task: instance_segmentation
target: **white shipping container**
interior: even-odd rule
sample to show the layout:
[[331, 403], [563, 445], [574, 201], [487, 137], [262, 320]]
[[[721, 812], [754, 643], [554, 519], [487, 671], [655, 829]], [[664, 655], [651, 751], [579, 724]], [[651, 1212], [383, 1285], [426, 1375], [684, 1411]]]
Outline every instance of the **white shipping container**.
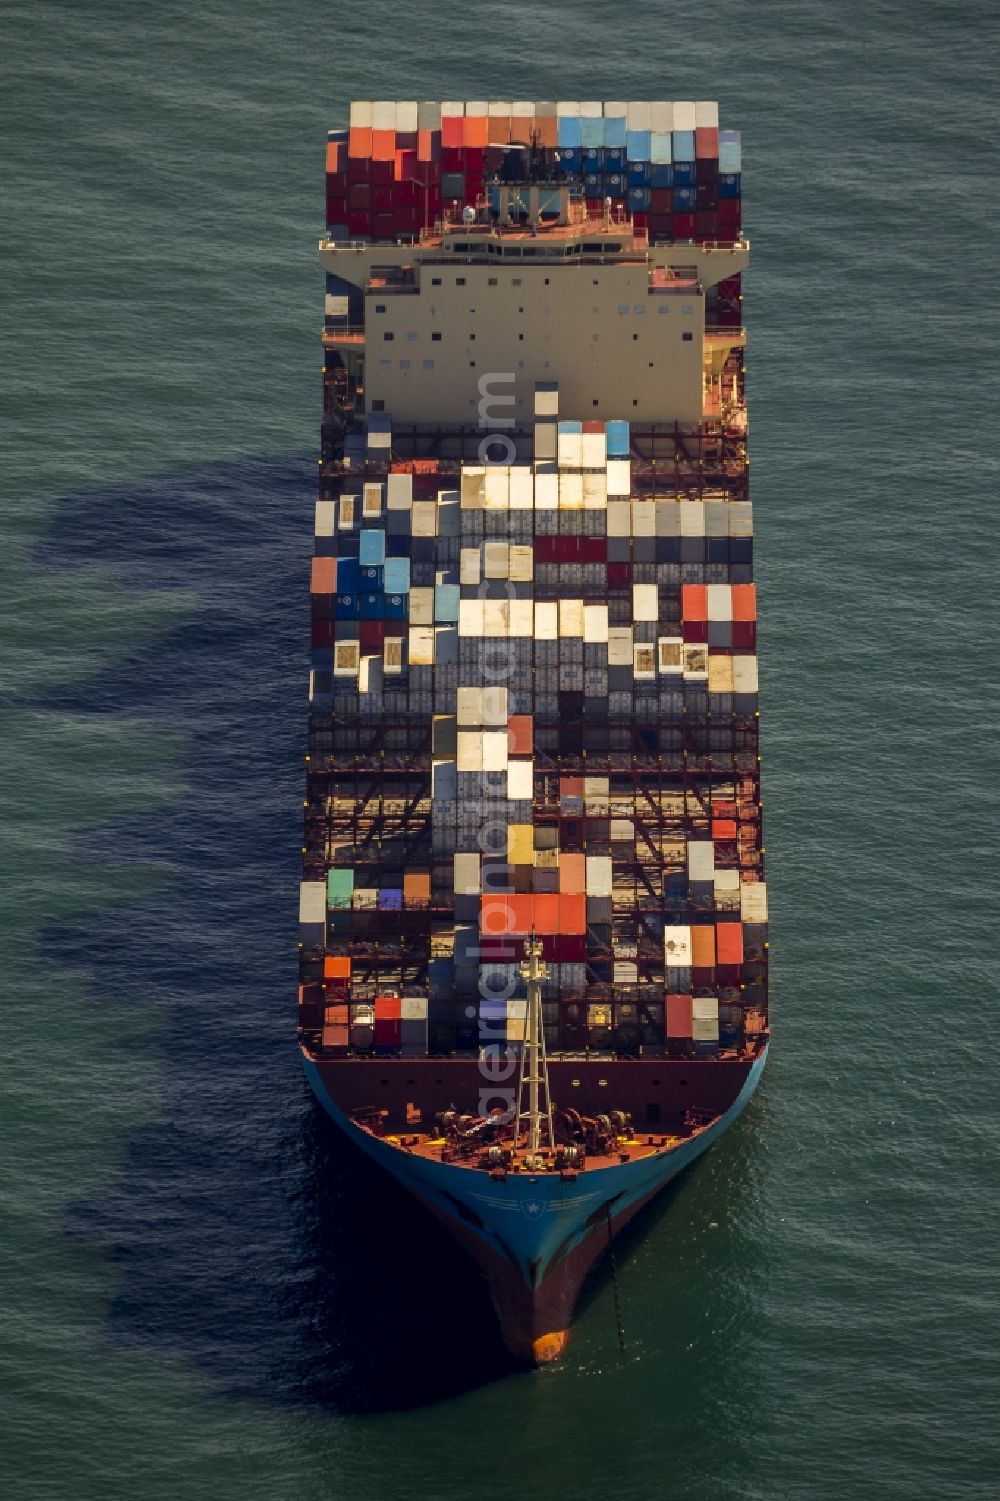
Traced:
[[712, 882], [714, 878], [714, 840], [692, 840], [687, 843], [687, 867], [689, 880], [696, 882]]
[[373, 129], [385, 131], [396, 131], [396, 101], [373, 101], [372, 110], [372, 125]]
[[690, 132], [696, 129], [696, 109], [694, 101], [673, 101], [673, 113], [674, 119], [673, 130], [679, 132]]
[[441, 112], [440, 101], [418, 101], [418, 130], [436, 130], [440, 128]]
[[409, 620], [412, 625], [432, 625], [434, 620], [434, 588], [421, 586], [410, 590], [409, 595]]
[[656, 536], [680, 536], [680, 504], [675, 500], [656, 501]]
[[691, 931], [689, 926], [673, 925], [666, 925], [664, 929], [664, 960], [667, 967], [681, 968], [690, 967], [692, 956]]
[[604, 468], [607, 459], [605, 431], [597, 433], [582, 433], [581, 438], [581, 447], [582, 467], [588, 469]]
[[435, 537], [437, 530], [437, 516], [438, 508], [435, 501], [415, 501], [412, 506], [411, 519], [411, 532], [414, 537]]
[[559, 476], [558, 471], [547, 466], [538, 466], [534, 478], [534, 488], [535, 506], [536, 510], [557, 509], [559, 501]]
[[461, 507], [468, 509], [483, 509], [485, 490], [485, 468], [481, 466], [472, 466], [464, 465], [461, 472], [460, 487]]
[[317, 501], [315, 505], [315, 522], [314, 535], [319, 536], [333, 536], [335, 529], [335, 501]]
[[458, 772], [481, 772], [483, 768], [483, 755], [482, 736], [479, 731], [464, 731], [460, 730], [457, 735], [457, 749], [456, 764]]
[[510, 510], [532, 510], [534, 498], [534, 480], [533, 473], [530, 467], [521, 465], [510, 467], [509, 488]]
[[741, 921], [746, 924], [766, 924], [768, 920], [767, 895], [766, 883], [761, 882], [744, 882], [740, 887], [740, 903]]
[[442, 117], [463, 117], [465, 112], [464, 101], [445, 100], [441, 102], [441, 111]]
[[707, 600], [708, 620], [713, 621], [732, 621], [732, 593], [730, 584], [708, 584], [707, 589]]
[[650, 105], [650, 127], [652, 131], [660, 133], [672, 132], [674, 128], [673, 102], [669, 101], [652, 101]]
[[584, 641], [591, 643], [603, 643], [608, 641], [608, 608], [607, 604], [599, 605], [584, 604]]
[[758, 660], [756, 655], [737, 655], [732, 658], [733, 668], [733, 691], [740, 694], [756, 694], [758, 690]]
[[631, 627], [610, 627], [608, 634], [608, 660], [609, 666], [633, 666], [633, 631]]
[[631, 131], [646, 131], [650, 129], [650, 101], [633, 101], [628, 103], [627, 112], [627, 129]]
[[637, 622], [643, 622], [656, 621], [658, 617], [658, 589], [656, 584], [633, 584], [633, 619]]
[[561, 471], [559, 475], [559, 508], [564, 509], [583, 509], [583, 476], [580, 472]]
[[556, 602], [537, 602], [534, 607], [534, 635], [537, 640], [556, 640], [558, 636], [558, 606]]
[[483, 635], [489, 637], [506, 638], [509, 633], [509, 601], [501, 600], [483, 600]]
[[480, 865], [480, 855], [476, 853], [466, 853], [456, 852], [453, 857], [453, 888], [456, 894], [467, 895], [478, 894], [481, 888]]
[[507, 769], [507, 800], [530, 800], [533, 796], [533, 780], [534, 766], [532, 760], [524, 759], [508, 760]]
[[609, 499], [607, 510], [607, 536], [612, 537], [630, 537], [631, 525], [631, 510], [630, 503], [626, 500], [613, 500]]
[[509, 465], [490, 465], [485, 471], [484, 508], [488, 510], [509, 510]]
[[556, 115], [571, 118], [577, 118], [580, 114], [580, 105], [579, 101], [557, 101], [556, 108]]
[[557, 425], [555, 421], [538, 421], [535, 425], [533, 439], [533, 456], [536, 462], [542, 462], [555, 464], [557, 457]]
[[530, 582], [533, 578], [533, 568], [534, 550], [531, 545], [522, 545], [514, 544], [510, 546], [509, 567], [509, 577], [512, 582]]
[[373, 101], [352, 101], [349, 108], [349, 126], [353, 128], [371, 128], [373, 117]]
[[300, 882], [299, 922], [305, 924], [326, 922], [326, 885], [325, 881]]
[[534, 393], [534, 413], [536, 417], [558, 418], [558, 400], [559, 396], [558, 389], [541, 390], [537, 388]]
[[738, 910], [740, 906], [740, 883], [738, 870], [722, 869], [716, 869], [714, 875], [714, 899], [717, 907], [723, 910]]
[[705, 535], [705, 521], [704, 502], [698, 501], [683, 501], [679, 502], [680, 520], [680, 532], [682, 536], [700, 537]]
[[607, 476], [606, 469], [594, 472], [583, 473], [583, 505], [585, 509], [604, 509], [607, 504]]
[[696, 1042], [709, 1042], [718, 1041], [719, 1035], [719, 1027], [718, 1018], [712, 1019], [692, 1018], [692, 1040]]
[[483, 688], [468, 686], [461, 686], [457, 688], [456, 698], [457, 724], [464, 726], [481, 726], [483, 722]]
[[714, 101], [695, 101], [695, 128], [718, 128], [719, 120], [718, 102]]
[[583, 454], [582, 433], [570, 433], [558, 432], [557, 451], [559, 468], [573, 468], [578, 469], [582, 467]]
[[409, 633], [409, 659], [411, 666], [433, 666], [434, 656], [435, 635], [432, 627], [422, 626], [411, 626]]
[[559, 601], [559, 637], [583, 637], [584, 631], [584, 604], [582, 599], [565, 599]]
[[509, 543], [502, 541], [486, 541], [483, 548], [484, 560], [484, 576], [488, 579], [506, 579], [509, 575]]
[[460, 553], [460, 573], [459, 578], [460, 584], [473, 586], [479, 584], [481, 573], [481, 554], [479, 548], [461, 548]]
[[412, 133], [418, 130], [419, 109], [417, 101], [403, 100], [405, 101], [396, 101], [395, 112], [395, 128], [397, 132], [406, 133]]
[[609, 898], [612, 894], [612, 858], [608, 856], [598, 856], [586, 855], [586, 895], [596, 898], [603, 897]]
[[734, 691], [733, 674], [733, 658], [727, 654], [717, 653], [709, 655], [708, 664], [708, 692], [714, 694], [730, 694]]
[[609, 496], [629, 496], [631, 489], [631, 464], [629, 459], [608, 459], [607, 466], [607, 490]]
[[461, 599], [459, 605], [459, 622], [458, 629], [460, 637], [482, 637], [484, 633], [484, 611], [485, 601], [481, 599]]
[[656, 506], [654, 501], [638, 501], [632, 500], [631, 505], [631, 528], [633, 536], [653, 537], [656, 533]]
[[508, 633], [510, 637], [532, 637], [534, 629], [534, 619], [533, 604], [531, 600], [514, 600], [508, 601], [509, 617]]
[[753, 535], [752, 512], [752, 501], [734, 501], [729, 503], [729, 536], [734, 537], [748, 537]]
[[502, 731], [490, 730], [482, 732], [482, 771], [506, 771], [508, 763], [508, 735], [505, 727]]
[[410, 510], [413, 503], [413, 475], [408, 473], [389, 473], [386, 481], [388, 510]]
[[705, 527], [706, 535], [710, 537], [726, 537], [729, 533], [729, 504], [724, 501], [705, 501]]

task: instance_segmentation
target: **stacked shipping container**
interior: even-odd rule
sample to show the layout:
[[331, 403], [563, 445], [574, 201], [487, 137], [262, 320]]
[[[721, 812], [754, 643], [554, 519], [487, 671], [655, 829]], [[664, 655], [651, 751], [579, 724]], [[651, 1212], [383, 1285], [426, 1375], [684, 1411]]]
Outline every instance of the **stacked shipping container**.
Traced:
[[326, 218], [330, 239], [412, 239], [447, 218], [460, 218], [463, 208], [488, 204], [487, 187], [506, 173], [510, 159], [534, 151], [536, 161], [568, 178], [593, 215], [603, 215], [608, 203], [615, 218], [628, 217], [655, 242], [735, 242], [741, 235], [742, 164], [740, 132], [720, 130], [715, 102], [482, 101], [370, 101], [352, 103], [349, 130], [330, 132], [327, 149]]

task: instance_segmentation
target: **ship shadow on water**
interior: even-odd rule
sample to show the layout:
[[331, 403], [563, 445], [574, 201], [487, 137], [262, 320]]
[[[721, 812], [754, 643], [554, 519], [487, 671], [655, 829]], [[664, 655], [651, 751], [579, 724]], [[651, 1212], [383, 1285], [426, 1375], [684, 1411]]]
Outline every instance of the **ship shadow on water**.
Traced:
[[[142, 772], [169, 792], [75, 840], [72, 859], [116, 871], [164, 872], [160, 890], [41, 934], [42, 949], [73, 958], [77, 1007], [100, 1011], [101, 1048], [118, 1052], [139, 1081], [135, 1121], [108, 1182], [71, 1207], [66, 1228], [73, 1238], [102, 1253], [113, 1274], [104, 1339], [119, 1347], [179, 1354], [203, 1371], [218, 1394], [360, 1413], [425, 1405], [496, 1379], [510, 1370], [487, 1293], [474, 1266], [423, 1208], [386, 1175], [371, 1169], [314, 1104], [302, 1074], [294, 1042], [295, 937], [306, 678], [308, 564], [314, 463], [294, 458], [224, 465], [64, 499], [39, 560], [50, 574], [67, 566], [66, 536], [73, 537], [72, 564], [115, 569], [136, 609], [135, 638], [115, 650], [79, 645], [87, 675], [40, 704], [48, 713], [98, 721], [126, 764], [134, 725], [147, 736]], [[155, 638], [143, 637], [147, 603], [170, 588], [195, 592], [198, 601]], [[148, 748], [149, 730], [181, 735], [186, 747], [176, 765]]]

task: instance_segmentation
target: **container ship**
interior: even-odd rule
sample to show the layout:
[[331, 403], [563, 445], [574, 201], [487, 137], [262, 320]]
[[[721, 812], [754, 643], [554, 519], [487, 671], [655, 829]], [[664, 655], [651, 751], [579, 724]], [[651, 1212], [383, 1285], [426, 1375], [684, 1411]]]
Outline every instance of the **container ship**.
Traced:
[[359, 101], [327, 142], [323, 430], [311, 581], [311, 661], [300, 931], [299, 1041], [310, 1086], [341, 1130], [445, 1224], [483, 1270], [506, 1346], [517, 1360], [538, 1365], [562, 1354], [581, 1282], [629, 1220], [736, 1119], [757, 1086], [768, 1054], [766, 901], [761, 834], [756, 637], [740, 282], [750, 251], [741, 226], [741, 141], [710, 102]]

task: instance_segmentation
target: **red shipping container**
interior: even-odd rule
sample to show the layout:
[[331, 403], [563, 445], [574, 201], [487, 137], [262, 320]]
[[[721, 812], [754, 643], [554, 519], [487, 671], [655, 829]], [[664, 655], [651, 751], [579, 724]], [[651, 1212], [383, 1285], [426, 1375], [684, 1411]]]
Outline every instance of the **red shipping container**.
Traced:
[[371, 168], [371, 180], [372, 184], [387, 185], [394, 183], [395, 173], [395, 153], [391, 159], [385, 160], [372, 161]]
[[349, 1044], [349, 1026], [342, 1024], [323, 1025], [322, 1036], [322, 1048], [346, 1048]]
[[373, 216], [372, 225], [372, 234], [375, 239], [383, 241], [395, 239], [395, 221], [392, 212], [387, 213], [377, 213]]
[[393, 161], [396, 149], [396, 134], [394, 130], [373, 130], [371, 154], [373, 159], [380, 162]]
[[332, 619], [312, 618], [310, 629], [310, 636], [311, 646], [316, 647], [331, 646], [334, 640], [334, 623]]
[[742, 924], [738, 921], [718, 922], [716, 929], [717, 960], [720, 967], [736, 967], [742, 965], [743, 957]]
[[358, 158], [369, 158], [372, 154], [372, 139], [373, 133], [370, 127], [352, 127], [349, 132], [348, 153], [349, 157]]
[[752, 651], [756, 649], [756, 623], [752, 621], [733, 621], [732, 632], [733, 648], [739, 650]]
[[554, 935], [559, 933], [559, 896], [554, 893], [535, 893], [531, 899], [533, 924], [536, 933]]
[[368, 237], [371, 233], [371, 217], [368, 211], [355, 210], [348, 213], [348, 231], [351, 236]]
[[607, 566], [607, 581], [609, 589], [623, 589], [631, 586], [632, 576], [632, 565], [627, 563], [609, 562]]
[[598, 217], [603, 218], [604, 208], [603, 198], [586, 198], [585, 203], [588, 217]]
[[399, 1020], [401, 1016], [401, 1002], [399, 996], [376, 996], [374, 1004], [375, 1022], [382, 1020]]
[[390, 185], [376, 185], [371, 187], [371, 208], [377, 213], [391, 212], [394, 206], [394, 187]]
[[348, 206], [350, 211], [366, 211], [370, 209], [372, 189], [368, 183], [356, 182], [350, 185], [348, 196]]
[[718, 221], [720, 229], [738, 229], [741, 225], [741, 199], [720, 199], [718, 203]]
[[473, 147], [466, 145], [462, 153], [462, 169], [469, 175], [483, 177], [485, 170], [485, 141], [481, 146]]
[[395, 219], [397, 232], [404, 234], [417, 234], [423, 226], [422, 221], [422, 209], [415, 205], [402, 205], [395, 208]]
[[650, 195], [651, 203], [651, 215], [655, 217], [672, 213], [673, 203], [673, 193], [671, 189], [653, 188]]
[[667, 994], [666, 999], [666, 1036], [684, 1039], [692, 1037], [692, 996], [685, 994]]
[[715, 210], [698, 210], [695, 215], [695, 234], [698, 239], [714, 240], [718, 233], [718, 224]]
[[529, 715], [515, 715], [508, 718], [508, 754], [514, 756], [531, 756], [533, 747], [533, 717]]
[[564, 935], [581, 935], [586, 933], [586, 894], [568, 893], [559, 893], [559, 934]]
[[694, 238], [695, 226], [694, 213], [674, 213], [673, 218], [673, 232], [676, 239], [686, 240]]
[[[605, 562], [607, 558], [607, 539], [603, 537], [582, 537], [581, 542], [581, 561], [585, 563], [596, 563]], [[598, 429], [603, 431], [603, 424], [598, 424]]]
[[711, 826], [713, 841], [735, 841], [737, 837], [737, 827], [735, 819], [723, 818], [713, 818]]
[[441, 130], [442, 148], [446, 150], [461, 150], [464, 137], [464, 116], [443, 116], [441, 122]]
[[649, 233], [656, 238], [672, 238], [673, 226], [672, 215], [660, 213], [650, 215], [649, 226]]
[[[636, 230], [647, 230], [649, 222], [649, 214], [643, 211], [637, 211], [632, 214], [633, 225]], [[614, 199], [612, 205], [613, 211], [617, 214], [620, 205], [624, 208], [624, 200]]]
[[682, 636], [684, 641], [690, 643], [708, 643], [708, 621], [692, 621], [684, 620], [682, 624]]
[[376, 1047], [396, 1047], [400, 1045], [401, 1035], [401, 1021], [381, 1019], [376, 1017], [374, 1025], [374, 1042]]
[[558, 555], [556, 549], [559, 538], [550, 536], [535, 536], [534, 541], [534, 558], [536, 563], [550, 563], [558, 561]]
[[682, 616], [685, 621], [708, 621], [708, 612], [707, 586], [702, 584], [683, 584], [682, 589]]
[[696, 127], [695, 134], [695, 142], [696, 158], [719, 158], [719, 133], [717, 128], [705, 127]]
[[349, 184], [356, 182], [366, 182], [371, 180], [372, 169], [373, 165], [370, 158], [359, 158], [349, 157], [347, 167], [347, 179]]
[[570, 777], [560, 777], [559, 790], [561, 799], [574, 797], [583, 799], [584, 793], [584, 777]]
[[574, 935], [554, 934], [542, 936], [543, 956], [546, 962], [558, 964], [581, 963], [586, 962], [586, 940], [584, 935]]
[[443, 144], [440, 159], [441, 171], [447, 173], [458, 173], [464, 171], [464, 157], [461, 149], [455, 149]]
[[361, 620], [359, 624], [359, 640], [362, 653], [371, 654], [381, 653], [383, 648], [385, 636], [385, 625], [384, 621], [368, 620]]
[[416, 151], [404, 151], [396, 150], [394, 162], [394, 180], [398, 183], [402, 183], [412, 179], [423, 179]]
[[326, 225], [345, 224], [347, 220], [348, 208], [347, 196], [331, 190], [328, 184], [326, 198]]

